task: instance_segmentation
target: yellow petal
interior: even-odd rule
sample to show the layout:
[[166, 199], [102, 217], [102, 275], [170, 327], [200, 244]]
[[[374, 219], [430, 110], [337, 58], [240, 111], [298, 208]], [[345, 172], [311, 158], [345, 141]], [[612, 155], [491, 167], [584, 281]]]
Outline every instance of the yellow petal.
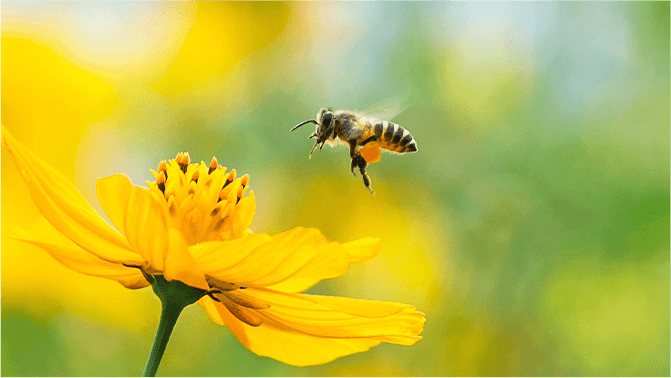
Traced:
[[[370, 300], [355, 299], [349, 298], [318, 295], [298, 294], [288, 294], [294, 298], [300, 298], [300, 300], [306, 300], [348, 314], [364, 317], [385, 317], [404, 312], [414, 313], [415, 309], [413, 306], [400, 303]], [[264, 290], [261, 289], [254, 292], [255, 296], [262, 298], [269, 294], [276, 295], [265, 289], [266, 295], [261, 294]], [[284, 296], [283, 301], [288, 300]]]
[[116, 228], [123, 234], [125, 234], [124, 224], [127, 212], [129, 211], [128, 205], [133, 185], [125, 175], [117, 174], [104, 178], [99, 178], [96, 182], [96, 190], [98, 199], [103, 209]]
[[257, 327], [250, 326], [238, 320], [227, 310], [223, 304], [214, 301], [208, 297], [203, 297], [199, 302], [206, 310], [212, 319], [218, 324], [225, 324], [236, 338], [247, 348], [258, 355], [269, 357], [294, 366], [308, 366], [326, 363], [340, 357], [360, 352], [367, 351], [370, 347], [378, 345], [381, 341], [373, 339], [344, 339], [320, 338], [292, 332], [287, 332], [266, 326], [262, 324]]
[[233, 215], [233, 232], [236, 237], [240, 235], [251, 226], [255, 212], [255, 198], [254, 193], [252, 190], [247, 197], [242, 198], [236, 206], [235, 211]]
[[273, 285], [266, 286], [269, 289], [289, 293], [296, 293], [304, 291], [308, 289], [316, 284], [322, 280], [321, 278], [297, 278], [291, 277], [291, 278]]
[[191, 253], [204, 273], [218, 280], [242, 285], [266, 286], [274, 290], [286, 292], [300, 292], [312, 286], [320, 280], [342, 276], [348, 271], [350, 262], [358, 262], [374, 257], [379, 251], [379, 239], [364, 238], [343, 244], [335, 242], [328, 243], [325, 237], [316, 229], [299, 228], [270, 237], [264, 234], [250, 234], [234, 240], [222, 242], [208, 242], [190, 247]]
[[273, 285], [268, 286], [269, 289], [286, 292], [299, 292], [307, 289], [323, 279], [335, 278], [346, 274], [349, 269], [348, 254], [341, 244], [336, 242], [332, 242], [318, 250], [314, 257], [297, 272], [281, 281]]
[[[343, 274], [348, 270], [348, 259], [346, 251], [336, 243], [329, 245], [325, 237], [317, 229], [306, 229], [300, 227], [274, 236], [267, 242], [258, 246], [235, 264], [227, 267], [219, 266], [212, 270], [204, 269], [204, 273], [222, 281], [233, 282], [245, 286], [251, 285], [262, 286], [271, 285], [285, 280], [297, 274], [304, 269], [308, 272], [309, 277], [321, 276], [327, 278]], [[230, 251], [221, 249], [220, 256], [230, 255]], [[321, 264], [327, 259], [331, 264]], [[322, 250], [325, 246], [328, 250]]]
[[225, 324], [215, 305], [215, 301], [208, 296], [204, 296], [199, 299], [198, 302], [205, 310], [206, 312], [214, 322], [220, 325], [225, 325]]
[[291, 330], [316, 336], [333, 338], [382, 337], [390, 336], [410, 339], [422, 332], [424, 321], [424, 315], [414, 310], [413, 306], [389, 302], [369, 301], [349, 298], [321, 296], [304, 294], [291, 294], [276, 292], [270, 290], [249, 288], [245, 290], [245, 294], [255, 297], [269, 304], [269, 309], [258, 310], [267, 325]]
[[225, 241], [213, 241], [200, 243], [195, 245], [189, 246], [189, 251], [191, 255], [203, 271], [212, 271], [218, 269], [225, 269], [233, 266], [246, 257], [258, 246], [271, 240], [270, 236], [266, 234], [248, 234], [239, 238]]
[[[283, 281], [267, 287], [270, 289], [290, 293], [295, 293], [304, 291], [323, 279], [339, 277], [348, 271], [350, 263], [356, 263], [364, 261], [379, 255], [379, 239], [371, 238], [362, 238], [342, 244], [332, 242], [329, 248], [325, 248], [316, 255], [311, 262], [298, 272]], [[344, 248], [345, 255], [340, 251]], [[349, 261], [343, 261], [345, 259]]]
[[168, 249], [168, 239], [167, 216], [164, 209], [159, 201], [149, 189], [131, 186], [126, 208], [130, 210], [124, 213], [123, 226], [126, 238], [131, 247], [144, 258], [153, 271], [162, 271], [164, 268], [164, 255]]
[[[265, 321], [257, 326], [251, 326], [233, 316], [222, 303], [216, 302], [209, 298], [202, 298], [199, 302], [205, 309], [212, 319], [219, 324], [224, 323], [241, 343], [250, 350], [258, 355], [272, 358], [290, 365], [301, 366], [317, 365], [329, 362], [339, 357], [365, 351], [382, 342], [389, 342], [404, 345], [411, 345], [421, 337], [411, 337], [384, 335], [379, 335], [371, 337], [354, 337], [344, 338], [322, 337], [295, 331], [281, 325], [269, 324]], [[270, 309], [257, 311], [267, 319], [274, 320], [266, 314]], [[318, 316], [323, 315], [324, 307], [314, 313]], [[313, 307], [308, 300], [304, 306]], [[327, 309], [325, 313], [334, 313]], [[280, 307], [279, 303], [274, 305]]]
[[377, 256], [379, 253], [380, 239], [367, 237], [354, 240], [349, 242], [343, 243], [343, 246], [346, 250], [349, 256], [349, 263], [357, 263], [365, 261]]
[[99, 217], [73, 185], [58, 172], [49, 166], [14, 139], [4, 127], [2, 127], [2, 144], [11, 154], [20, 173], [30, 192], [32, 198], [39, 211], [56, 229], [82, 248], [107, 261], [139, 265], [142, 261], [141, 257], [130, 249], [128, 244], [124, 238]]
[[138, 269], [126, 267], [121, 264], [110, 263], [95, 256], [82, 249], [61, 234], [43, 218], [40, 218], [27, 229], [23, 229], [17, 226], [12, 226], [5, 236], [29, 243], [43, 249], [65, 266], [78, 272], [88, 275], [106, 278], [118, 282], [129, 289], [137, 289], [148, 286], [149, 284]]
[[[341, 251], [336, 252], [332, 249], [323, 248], [325, 249], [314, 258], [314, 264], [305, 267], [295, 274], [285, 280], [274, 285], [267, 286], [270, 289], [290, 293], [295, 293], [304, 291], [323, 279], [339, 277], [348, 271], [349, 264], [343, 264]], [[380, 239], [366, 237], [345, 243], [340, 245], [346, 252], [347, 257], [349, 263], [358, 263], [373, 258], [379, 254]]]
[[[161, 200], [149, 189], [131, 186], [129, 192], [123, 224], [127, 239], [130, 244], [148, 263], [150, 273], [163, 274], [167, 281], [178, 280], [190, 286], [208, 290], [209, 286], [205, 280], [203, 273], [198, 269], [189, 252], [188, 247], [181, 232], [175, 229], [168, 228], [166, 208], [161, 204]], [[112, 212], [120, 213], [120, 210], [116, 209]], [[123, 199], [116, 204], [123, 204]], [[110, 200], [110, 207], [114, 205]]]
[[173, 229], [169, 229], [169, 247], [165, 253], [164, 268], [164, 276], [167, 281], [178, 280], [187, 285], [205, 290], [209, 290], [209, 286], [205, 280], [203, 273], [197, 268], [196, 264], [189, 253], [188, 247], [181, 233], [177, 230]]
[[331, 242], [316, 251], [315, 255], [304, 265], [297, 271], [286, 279], [311, 278], [317, 278], [322, 279], [339, 277], [347, 273], [349, 266], [347, 258], [347, 252], [340, 243], [335, 242]]
[[218, 324], [222, 324], [226, 325], [234, 336], [244, 345], [246, 345], [247, 339], [243, 326], [247, 326], [243, 322], [239, 321], [230, 313], [222, 303], [215, 301], [208, 296], [199, 299], [199, 303], [203, 306], [210, 317]]
[[252, 327], [239, 322], [245, 337], [235, 337], [251, 351], [260, 356], [269, 357], [284, 363], [296, 366], [309, 366], [322, 364], [330, 362], [340, 357], [366, 351], [377, 345], [382, 341], [368, 338], [349, 339], [319, 338], [298, 333], [284, 332], [262, 324], [258, 327]]

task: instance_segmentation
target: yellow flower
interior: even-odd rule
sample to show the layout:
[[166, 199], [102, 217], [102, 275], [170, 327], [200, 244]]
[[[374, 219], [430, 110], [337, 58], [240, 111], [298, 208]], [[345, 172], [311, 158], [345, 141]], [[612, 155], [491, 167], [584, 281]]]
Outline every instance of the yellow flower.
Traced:
[[305, 294], [298, 294], [323, 279], [338, 277], [346, 273], [350, 264], [364, 261], [378, 255], [379, 239], [363, 238], [346, 243], [330, 242], [316, 229], [298, 228], [272, 236], [248, 231], [256, 208], [253, 191], [246, 196], [249, 176], [236, 177], [235, 169], [228, 172], [213, 159], [211, 163], [190, 164], [188, 154], [179, 154], [176, 159], [160, 163], [157, 171], [152, 171], [156, 181], [147, 183], [149, 188], [134, 187], [127, 177], [119, 174], [97, 180], [97, 196], [114, 229], [95, 212], [71, 183], [14, 139], [3, 126], [1, 143], [10, 152], [35, 204], [44, 217], [26, 230], [14, 226], [7, 235], [44, 249], [65, 266], [85, 274], [111, 279], [130, 289], [146, 288], [154, 278], [162, 276], [166, 281], [177, 281], [202, 291], [199, 302], [214, 321], [227, 327], [240, 342], [256, 354], [299, 366], [322, 364], [339, 357], [363, 351], [382, 342], [411, 345], [420, 340], [425, 316], [410, 305]]

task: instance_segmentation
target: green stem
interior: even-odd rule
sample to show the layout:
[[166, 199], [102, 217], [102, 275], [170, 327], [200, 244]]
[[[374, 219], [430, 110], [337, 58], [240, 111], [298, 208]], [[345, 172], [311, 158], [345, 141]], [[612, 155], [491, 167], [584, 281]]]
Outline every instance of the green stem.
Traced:
[[153, 377], [155, 376], [175, 324], [184, 307], [181, 303], [167, 301], [163, 301], [161, 314], [159, 323], [152, 347], [143, 372], [142, 377]]
[[207, 294], [207, 291], [197, 288], [189, 286], [177, 280], [168, 281], [161, 275], [157, 275], [153, 276], [142, 272], [146, 279], [152, 286], [153, 291], [160, 298], [162, 305], [162, 309], [158, 327], [150, 353], [143, 372], [142, 376], [155, 376], [168, 342], [170, 336], [179, 316], [184, 308], [189, 305], [195, 303], [198, 299]]

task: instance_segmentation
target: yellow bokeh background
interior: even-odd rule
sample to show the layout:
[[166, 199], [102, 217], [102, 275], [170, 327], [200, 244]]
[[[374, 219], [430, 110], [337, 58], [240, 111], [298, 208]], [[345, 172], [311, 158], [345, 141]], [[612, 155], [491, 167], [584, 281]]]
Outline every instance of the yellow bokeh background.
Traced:
[[[386, 376], [669, 375], [669, 3], [550, 4], [392, 3], [25, 3], [2, 2], [2, 124], [22, 143], [72, 181], [93, 207], [104, 217], [95, 195], [95, 178], [122, 173], [141, 186], [159, 162], [187, 150], [196, 161], [217, 157], [222, 165], [250, 174], [258, 205], [252, 230], [274, 234], [299, 226], [319, 228], [330, 240], [344, 241], [366, 236], [382, 238], [380, 257], [352, 267], [346, 276], [320, 283], [308, 292], [409, 303], [427, 315], [424, 340], [411, 347], [385, 345], [317, 367], [297, 368], [249, 353], [224, 327], [216, 326], [198, 306], [188, 307], [176, 326], [158, 375], [193, 376]], [[135, 375], [141, 372], [158, 320], [160, 303], [149, 288], [132, 292], [115, 283], [69, 271], [39, 249], [3, 237], [11, 225], [27, 226], [39, 216], [9, 154], [2, 150], [2, 375]], [[373, 198], [350, 172], [346, 148], [326, 148], [308, 160], [310, 130], [288, 131], [292, 126], [315, 115], [319, 108], [359, 109], [410, 92], [395, 121], [409, 130], [418, 142], [418, 154], [386, 155], [368, 168], [376, 194]]]

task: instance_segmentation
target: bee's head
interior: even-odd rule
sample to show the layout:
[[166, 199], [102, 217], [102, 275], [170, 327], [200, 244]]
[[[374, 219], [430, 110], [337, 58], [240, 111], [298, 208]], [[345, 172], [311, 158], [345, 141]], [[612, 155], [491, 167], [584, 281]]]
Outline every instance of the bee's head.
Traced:
[[328, 138], [327, 131], [332, 126], [333, 118], [333, 112], [331, 108], [321, 108], [316, 117], [317, 123], [315, 133], [317, 138], [324, 138], [324, 139]]
[[314, 133], [308, 137], [310, 139], [317, 138], [317, 140], [311, 151], [310, 158], [316, 147], [321, 144], [320, 149], [331, 135], [335, 135], [334, 125], [335, 125], [333, 110], [329, 108], [327, 109], [323, 108], [317, 113], [316, 120], [307, 120], [293, 127], [290, 131], [292, 131], [308, 123], [312, 123], [316, 124], [316, 129]]

